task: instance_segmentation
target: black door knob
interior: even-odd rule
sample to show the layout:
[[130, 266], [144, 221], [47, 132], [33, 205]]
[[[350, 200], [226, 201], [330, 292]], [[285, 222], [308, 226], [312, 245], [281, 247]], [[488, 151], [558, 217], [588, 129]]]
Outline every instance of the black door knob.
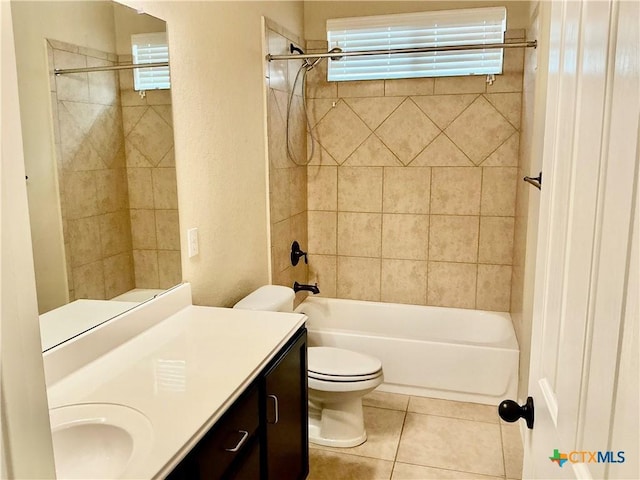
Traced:
[[498, 413], [501, 418], [507, 422], [514, 422], [521, 418], [525, 418], [528, 429], [533, 429], [534, 421], [534, 403], [532, 397], [528, 397], [526, 403], [521, 406], [512, 400], [503, 400], [498, 407]]

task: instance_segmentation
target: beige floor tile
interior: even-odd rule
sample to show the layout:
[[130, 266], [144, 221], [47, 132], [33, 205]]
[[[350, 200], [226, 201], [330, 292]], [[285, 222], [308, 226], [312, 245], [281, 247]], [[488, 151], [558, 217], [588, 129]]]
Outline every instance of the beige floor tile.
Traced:
[[522, 477], [523, 449], [522, 440], [520, 433], [520, 428], [518, 424], [506, 424], [502, 421], [500, 424], [501, 430], [505, 469], [506, 476], [511, 479], [521, 479]]
[[391, 479], [394, 480], [497, 480], [503, 477], [496, 477], [470, 473], [453, 470], [448, 470], [421, 466], [401, 463], [395, 463]]
[[363, 406], [375, 407], [395, 410], [406, 411], [410, 397], [407, 395], [397, 394], [375, 390], [363, 397]]
[[310, 448], [310, 470], [308, 480], [386, 480], [390, 479], [393, 466], [393, 462], [385, 460], [375, 459]]
[[498, 423], [499, 419], [496, 407], [488, 405], [453, 401], [421, 397], [411, 397], [409, 402], [408, 411], [410, 412], [463, 419], [493, 423]]
[[504, 465], [501, 445], [500, 426], [496, 424], [412, 413], [407, 413], [397, 458], [400, 462], [467, 472], [498, 476], [504, 476]]
[[313, 445], [314, 448], [333, 451], [333, 452], [394, 461], [399, 444], [404, 420], [405, 412], [372, 407], [363, 407], [365, 426], [367, 433], [367, 441], [360, 446], [349, 448], [336, 448]]

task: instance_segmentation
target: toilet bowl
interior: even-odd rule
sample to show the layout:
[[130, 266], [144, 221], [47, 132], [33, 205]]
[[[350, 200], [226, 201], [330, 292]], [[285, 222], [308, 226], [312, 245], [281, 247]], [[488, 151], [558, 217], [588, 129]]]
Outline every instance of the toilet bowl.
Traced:
[[362, 444], [367, 439], [362, 406], [362, 397], [376, 388], [383, 380], [382, 365], [379, 359], [348, 350], [320, 346], [308, 348], [309, 441], [317, 444], [335, 447], [352, 447]]
[[[376, 388], [383, 380], [382, 364], [379, 359], [353, 351], [330, 347], [316, 346], [308, 348], [309, 441], [316, 444], [335, 447], [352, 447], [362, 444], [367, 438], [362, 409], [362, 397]], [[282, 286], [269, 285], [261, 287], [237, 303], [234, 308], [251, 310], [293, 312], [294, 293], [292, 289]]]

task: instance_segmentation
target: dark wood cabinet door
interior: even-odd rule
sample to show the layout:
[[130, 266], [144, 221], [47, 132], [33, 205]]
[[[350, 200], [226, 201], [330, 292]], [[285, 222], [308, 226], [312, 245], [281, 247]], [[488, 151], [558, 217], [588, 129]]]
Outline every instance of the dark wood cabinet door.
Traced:
[[243, 393], [240, 397], [198, 444], [194, 451], [198, 474], [197, 478], [203, 480], [210, 480], [230, 478], [227, 473], [236, 465], [243, 463], [250, 449], [254, 448], [253, 442], [255, 437], [255, 448], [259, 451], [259, 408], [260, 398], [258, 385], [254, 384]]
[[264, 459], [266, 466], [267, 480], [302, 480], [308, 475], [308, 413], [307, 380], [307, 349], [306, 329], [303, 329], [294, 339], [284, 354], [277, 359], [275, 364], [268, 369], [264, 377], [263, 406], [263, 413], [266, 426], [265, 431]]
[[241, 461], [235, 463], [225, 474], [222, 478], [224, 480], [259, 480], [261, 477], [260, 442], [257, 437], [252, 440], [252, 443], [247, 446], [246, 451]]

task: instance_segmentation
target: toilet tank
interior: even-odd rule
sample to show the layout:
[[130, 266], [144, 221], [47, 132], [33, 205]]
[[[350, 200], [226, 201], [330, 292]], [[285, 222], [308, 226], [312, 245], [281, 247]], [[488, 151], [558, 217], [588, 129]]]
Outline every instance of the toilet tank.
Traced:
[[287, 312], [293, 312], [294, 292], [291, 288], [277, 285], [266, 285], [259, 288], [235, 304], [233, 308], [240, 309], [262, 311]]

